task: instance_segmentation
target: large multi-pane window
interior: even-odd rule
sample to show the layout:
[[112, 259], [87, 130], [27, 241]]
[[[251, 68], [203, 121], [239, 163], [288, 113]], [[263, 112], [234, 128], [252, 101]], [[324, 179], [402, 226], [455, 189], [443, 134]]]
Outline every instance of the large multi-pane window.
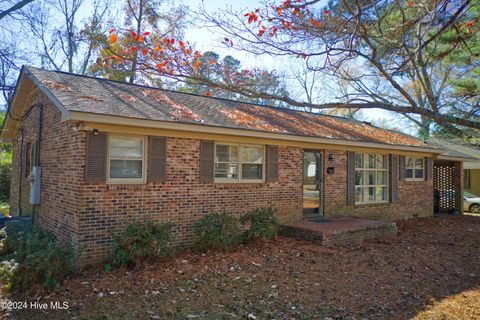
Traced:
[[258, 182], [263, 181], [264, 163], [264, 147], [255, 145], [242, 145], [236, 144], [216, 143], [215, 148], [215, 180], [221, 182], [221, 181], [240, 182]]
[[373, 154], [355, 153], [355, 204], [370, 203], [379, 203], [388, 201], [387, 174], [388, 176], [387, 165], [387, 155]]
[[416, 157], [406, 157], [405, 160], [405, 176], [406, 180], [414, 181], [417, 180], [424, 180], [424, 158]]
[[143, 182], [145, 177], [144, 178], [145, 158], [144, 154], [145, 144], [145, 139], [142, 137], [118, 136], [109, 136], [109, 159], [108, 164], [109, 168], [108, 173], [108, 178], [110, 182]]

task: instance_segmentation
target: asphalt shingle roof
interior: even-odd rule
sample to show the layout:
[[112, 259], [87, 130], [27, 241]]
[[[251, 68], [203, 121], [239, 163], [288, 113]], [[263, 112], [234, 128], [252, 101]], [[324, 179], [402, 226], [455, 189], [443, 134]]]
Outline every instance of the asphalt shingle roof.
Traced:
[[379, 128], [366, 123], [339, 117], [329, 116], [280, 108], [257, 105], [222, 99], [153, 88], [90, 77], [76, 75], [63, 72], [51, 71], [30, 67], [26, 67], [27, 71], [63, 105], [67, 110], [132, 118], [207, 125], [211, 126], [254, 130], [275, 133], [363, 142], [384, 143], [382, 144], [428, 147], [423, 141], [414, 137], [397, 132]]
[[475, 148], [472, 146], [468, 146], [464, 144], [464, 142], [459, 139], [455, 139], [447, 140], [433, 137], [435, 138], [427, 139], [426, 143], [430, 145], [444, 150], [444, 151], [441, 155], [445, 156], [461, 158], [473, 159], [477, 159], [477, 161], [480, 161], [480, 149]]

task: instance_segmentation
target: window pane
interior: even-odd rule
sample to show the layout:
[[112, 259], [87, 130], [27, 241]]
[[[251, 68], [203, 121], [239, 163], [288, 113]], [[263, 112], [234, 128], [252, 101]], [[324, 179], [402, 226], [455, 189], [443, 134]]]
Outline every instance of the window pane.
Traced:
[[262, 179], [262, 165], [260, 164], [242, 164], [242, 179]]
[[364, 185], [364, 171], [362, 170], [357, 170], [355, 174], [355, 185]]
[[376, 184], [375, 171], [367, 171], [367, 184], [370, 185], [374, 185]]
[[263, 147], [259, 146], [243, 146], [242, 149], [242, 162], [255, 163], [261, 164], [263, 160]]
[[229, 162], [230, 158], [229, 147], [231, 146], [225, 145], [216, 145], [216, 161], [221, 162]]
[[375, 155], [371, 154], [369, 154], [368, 157], [368, 168], [375, 168], [375, 161], [376, 159]]
[[421, 169], [416, 169], [415, 172], [415, 178], [419, 178], [419, 179], [423, 178], [423, 170]]
[[382, 155], [377, 155], [376, 158], [376, 168], [386, 168], [386, 157]]
[[110, 160], [110, 178], [118, 179], [123, 178], [135, 178], [142, 179], [142, 160]]
[[238, 153], [238, 146], [232, 145], [221, 145], [217, 144], [216, 147], [216, 161], [219, 162], [236, 162], [238, 161], [237, 157]]
[[355, 190], [355, 202], [358, 203], [363, 202], [364, 200], [364, 188], [360, 187], [356, 187]]
[[238, 165], [235, 163], [216, 163], [215, 166], [215, 177], [218, 178], [226, 178], [237, 179], [238, 175]]
[[355, 167], [358, 168], [363, 168], [364, 166], [364, 154], [360, 153], [355, 153]]
[[367, 201], [371, 202], [375, 201], [375, 189], [377, 188], [373, 187], [368, 187]]
[[406, 169], [406, 178], [413, 178], [413, 169]]
[[414, 166], [414, 159], [409, 157], [406, 157], [406, 168], [413, 168]]
[[139, 138], [132, 138], [114, 137], [110, 137], [110, 157], [117, 158], [142, 158], [143, 152], [143, 139]]
[[418, 168], [423, 168], [423, 162], [424, 164], [423, 158], [415, 158], [415, 167]]
[[385, 187], [376, 187], [376, 201], [386, 201], [387, 199], [387, 188]]
[[376, 184], [381, 185], [386, 185], [386, 172], [384, 171], [378, 171], [377, 174], [377, 179]]

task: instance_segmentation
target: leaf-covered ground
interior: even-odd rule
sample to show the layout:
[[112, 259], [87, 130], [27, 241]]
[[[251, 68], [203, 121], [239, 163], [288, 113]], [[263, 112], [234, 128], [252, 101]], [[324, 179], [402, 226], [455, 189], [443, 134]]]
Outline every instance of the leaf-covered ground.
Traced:
[[174, 261], [164, 261], [135, 272], [120, 270], [107, 272], [91, 269], [68, 280], [63, 288], [52, 294], [38, 296], [39, 302], [66, 301], [70, 304], [68, 310], [56, 311], [29, 310], [10, 313], [9, 317], [21, 319], [315, 319], [408, 319], [414, 317], [421, 319], [469, 319], [480, 318], [480, 218], [464, 216], [412, 220], [398, 223], [400, 232], [396, 238], [364, 242], [360, 245], [329, 249], [312, 243], [285, 238], [269, 243], [256, 243], [242, 247], [237, 253], [200, 254], [181, 253]]

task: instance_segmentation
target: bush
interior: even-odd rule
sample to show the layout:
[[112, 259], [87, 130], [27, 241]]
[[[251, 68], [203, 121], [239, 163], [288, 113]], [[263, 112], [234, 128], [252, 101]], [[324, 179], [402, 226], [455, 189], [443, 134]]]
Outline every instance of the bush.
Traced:
[[10, 162], [6, 162], [0, 161], [0, 202], [8, 202], [10, 193], [10, 180], [11, 164]]
[[[5, 256], [5, 260], [1, 262], [0, 269], [0, 278], [5, 289], [19, 291], [24, 291], [30, 288], [37, 283], [49, 290], [58, 287], [62, 280], [64, 279], [74, 271], [74, 258], [73, 251], [71, 247], [62, 243], [56, 239], [54, 235], [37, 227], [30, 233], [26, 234], [20, 233], [14, 236], [15, 241], [12, 247], [13, 252]], [[10, 233], [7, 238], [11, 236]]]
[[244, 234], [246, 239], [249, 240], [257, 238], [269, 239], [273, 240], [277, 237], [280, 225], [276, 217], [274, 215], [275, 209], [270, 207], [268, 208], [259, 208], [241, 218], [241, 221], [244, 225], [248, 223], [250, 224], [250, 228], [246, 230]]
[[12, 290], [12, 286], [14, 282], [14, 280], [18, 273], [18, 263], [16, 263], [14, 259], [10, 259], [12, 260], [5, 260], [0, 262], [0, 282], [2, 285], [2, 289], [8, 291]]
[[226, 213], [211, 213], [206, 215], [195, 225], [195, 232], [197, 236], [197, 241], [195, 247], [196, 249], [201, 251], [214, 250], [231, 251], [235, 249], [240, 242], [240, 228], [238, 220]]
[[8, 217], [10, 213], [10, 207], [8, 203], [0, 201], [0, 215], [4, 217]]
[[131, 267], [139, 267], [149, 261], [159, 257], [164, 257], [173, 253], [169, 245], [171, 241], [171, 231], [172, 225], [168, 223], [160, 224], [156, 224], [151, 221], [144, 222], [146, 223], [133, 222], [115, 239], [113, 252], [110, 260], [112, 265], [116, 267], [124, 266]]

